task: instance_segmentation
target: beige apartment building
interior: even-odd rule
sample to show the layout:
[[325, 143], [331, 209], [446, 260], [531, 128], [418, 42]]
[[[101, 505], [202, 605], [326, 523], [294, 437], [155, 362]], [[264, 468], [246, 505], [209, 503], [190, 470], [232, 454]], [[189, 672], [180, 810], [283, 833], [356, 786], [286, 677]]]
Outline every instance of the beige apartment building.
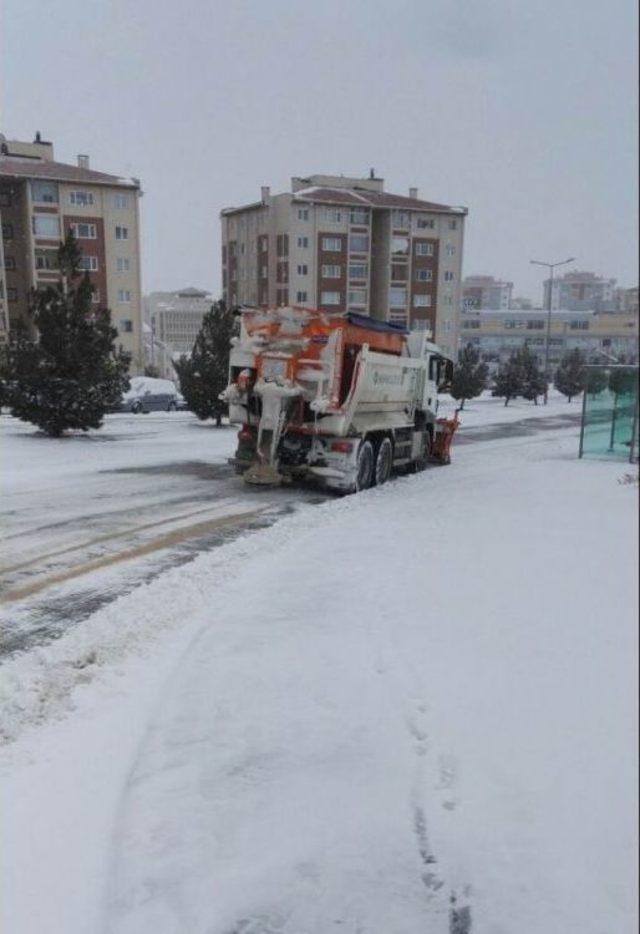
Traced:
[[418, 329], [429, 329], [446, 352], [455, 355], [458, 341], [464, 223], [468, 209], [438, 204], [418, 198], [418, 188], [409, 189], [408, 196], [386, 193], [383, 180], [374, 176], [373, 170], [368, 178], [316, 175], [292, 179], [291, 192], [272, 195], [268, 187], [262, 187], [260, 201], [221, 211], [223, 294], [227, 303], [266, 307], [291, 304], [337, 312], [352, 311]]
[[[593, 363], [621, 360], [625, 362], [638, 362], [638, 312], [625, 313], [565, 310], [552, 311], [549, 345], [549, 358], [551, 367], [554, 371], [564, 354], [578, 348]], [[494, 367], [507, 359], [512, 352], [526, 343], [536, 355], [541, 365], [544, 361], [548, 312], [542, 309], [522, 310], [512, 309], [506, 310], [464, 309], [462, 313], [460, 341], [461, 346], [470, 343], [478, 349], [482, 359]]]
[[21, 320], [28, 324], [27, 314], [30, 290], [58, 280], [57, 248], [69, 229], [73, 229], [83, 253], [83, 264], [94, 286], [93, 299], [97, 307], [109, 307], [121, 344], [132, 356], [131, 373], [136, 374], [143, 370], [141, 281], [139, 235], [139, 209], [140, 185], [138, 179], [126, 179], [89, 169], [89, 156], [79, 155], [77, 166], [55, 162], [52, 143], [41, 140], [38, 134], [32, 144], [0, 138], [0, 215], [2, 227], [0, 258], [0, 339], [6, 340], [12, 328]]

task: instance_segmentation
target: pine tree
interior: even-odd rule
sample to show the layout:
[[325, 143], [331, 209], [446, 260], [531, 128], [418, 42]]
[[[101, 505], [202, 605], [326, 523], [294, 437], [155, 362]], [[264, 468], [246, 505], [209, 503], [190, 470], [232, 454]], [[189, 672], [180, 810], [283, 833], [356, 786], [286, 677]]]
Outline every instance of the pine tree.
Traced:
[[486, 363], [480, 363], [480, 353], [469, 343], [460, 351], [451, 382], [450, 395], [455, 399], [460, 401], [460, 410], [463, 410], [465, 401], [479, 396], [485, 387], [488, 373], [488, 367]]
[[638, 376], [634, 370], [629, 368], [612, 368], [609, 375], [608, 384], [610, 390], [616, 396], [629, 394], [630, 395], [635, 393]]
[[585, 363], [586, 359], [583, 353], [577, 348], [564, 355], [555, 375], [554, 386], [559, 392], [566, 396], [569, 404], [573, 397], [579, 395], [585, 387], [586, 379]]
[[517, 352], [518, 362], [522, 372], [522, 387], [521, 394], [523, 398], [533, 402], [537, 405], [539, 396], [544, 394], [547, 388], [547, 383], [544, 375], [540, 372], [535, 354], [533, 354], [526, 343]]
[[586, 390], [593, 399], [602, 392], [608, 385], [608, 378], [604, 368], [590, 368], [586, 370]]
[[189, 407], [200, 419], [215, 418], [219, 427], [226, 409], [226, 404], [219, 399], [219, 395], [227, 387], [231, 338], [235, 327], [235, 316], [233, 311], [225, 306], [224, 301], [217, 301], [204, 317], [190, 357], [182, 356], [174, 365], [179, 378], [181, 391]]
[[107, 408], [117, 403], [128, 386], [129, 355], [115, 345], [117, 331], [111, 324], [110, 312], [106, 309], [96, 310], [92, 304], [93, 287], [87, 274], [80, 271], [81, 250], [70, 231], [58, 252], [60, 282], [32, 292], [29, 315], [37, 331], [37, 338], [32, 338], [24, 327], [18, 328], [8, 351], [6, 402], [14, 416], [34, 424], [53, 437], [60, 437], [66, 429], [86, 430], [100, 427]]
[[510, 356], [508, 361], [501, 364], [496, 374], [493, 391], [493, 396], [504, 397], [505, 401], [503, 405], [507, 406], [510, 400], [522, 394], [524, 379], [524, 375], [521, 364], [518, 351], [513, 351]]

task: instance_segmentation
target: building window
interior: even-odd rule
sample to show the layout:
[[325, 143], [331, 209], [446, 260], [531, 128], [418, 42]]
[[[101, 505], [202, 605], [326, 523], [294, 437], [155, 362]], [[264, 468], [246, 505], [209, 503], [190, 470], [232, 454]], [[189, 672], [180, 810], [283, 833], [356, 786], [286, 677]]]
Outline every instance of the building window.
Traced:
[[[263, 265], [261, 266], [261, 270], [260, 272], [261, 278], [266, 279], [268, 278], [268, 267], [267, 265]], [[234, 280], [234, 275], [235, 269], [232, 273], [232, 280]]]
[[322, 250], [328, 252], [340, 252], [342, 248], [342, 241], [340, 237], [322, 237]]
[[589, 320], [578, 320], [576, 321], [570, 321], [570, 330], [589, 330]]
[[309, 219], [309, 208], [299, 208], [297, 211], [297, 216], [299, 220], [306, 221]]
[[13, 226], [12, 224], [7, 223], [2, 225], [2, 236], [4, 240], [12, 240], [14, 235]]
[[93, 192], [82, 190], [76, 190], [69, 193], [69, 201], [71, 205], [85, 206], [89, 206], [94, 204]]
[[322, 265], [321, 270], [321, 274], [323, 278], [341, 278], [341, 267], [338, 265]]
[[390, 310], [389, 315], [389, 322], [397, 325], [402, 327], [406, 327], [407, 323], [407, 318], [405, 312]]
[[81, 256], [79, 264], [79, 268], [83, 270], [88, 271], [94, 272], [98, 271], [98, 258], [95, 256]]
[[321, 294], [321, 305], [337, 305], [341, 304], [341, 293], [336, 291], [322, 291]]
[[128, 228], [123, 226], [117, 225], [115, 228], [115, 236], [116, 240], [127, 240], [129, 235]]
[[367, 293], [365, 289], [355, 289], [348, 291], [348, 305], [366, 305], [367, 297]]
[[409, 229], [409, 216], [408, 212], [398, 210], [394, 210], [392, 213], [392, 224], [394, 228], [405, 229]]
[[368, 253], [369, 249], [369, 239], [368, 235], [353, 234], [350, 236], [349, 247], [351, 253]]
[[129, 319], [121, 319], [119, 323], [119, 331], [126, 333], [133, 333], [133, 321]]
[[349, 264], [349, 278], [355, 280], [366, 280], [368, 276], [368, 268], [367, 264]]
[[33, 233], [37, 236], [47, 238], [52, 238], [59, 239], [60, 235], [60, 231], [59, 218], [54, 215], [34, 215], [32, 219], [32, 225]]
[[299, 236], [297, 239], [297, 244], [298, 248], [304, 249], [308, 248], [309, 244], [309, 238], [306, 236]]
[[0, 191], [0, 207], [11, 207], [12, 203], [11, 195], [9, 191]]
[[325, 209], [324, 213], [326, 221], [333, 223], [340, 223], [342, 220], [342, 212], [338, 209], [330, 207]]
[[540, 330], [544, 328], [544, 320], [527, 320], [527, 329], [534, 330]]
[[462, 329], [480, 329], [480, 321], [476, 320], [468, 320], [462, 322]]
[[434, 243], [429, 243], [419, 242], [415, 244], [415, 254], [422, 256], [434, 256]]
[[97, 229], [95, 224], [83, 223], [76, 223], [70, 225], [72, 231], [77, 239], [97, 239]]
[[405, 237], [391, 237], [391, 252], [395, 255], [403, 255], [407, 256], [409, 252], [409, 239]]
[[416, 280], [421, 282], [432, 281], [433, 277], [433, 273], [431, 269], [427, 269], [417, 268], [415, 276]]
[[445, 271], [444, 274], [444, 280], [447, 282], [452, 282], [454, 279], [454, 273], [451, 271]]
[[91, 300], [93, 304], [99, 304], [100, 302], [100, 292], [98, 288], [94, 288], [92, 292], [92, 295]]
[[130, 290], [120, 289], [118, 292], [118, 303], [127, 303], [131, 302], [131, 294]]
[[116, 271], [121, 273], [130, 271], [130, 259], [127, 257], [117, 257], [116, 262]]
[[453, 306], [453, 296], [449, 294], [448, 294], [444, 296], [444, 305], [449, 307]]
[[525, 326], [525, 322], [523, 320], [513, 319], [506, 319], [504, 322], [504, 327], [507, 329], [521, 329]]
[[418, 217], [416, 223], [418, 229], [433, 229], [435, 226], [435, 220], [431, 218]]
[[59, 267], [57, 253], [52, 251], [38, 250], [35, 255], [35, 264], [37, 270], [57, 270]]
[[413, 296], [413, 303], [414, 307], [430, 307], [432, 302], [431, 295], [423, 294], [417, 294]]
[[130, 205], [129, 195], [124, 193], [116, 193], [113, 198], [113, 203], [115, 208], [118, 209], [128, 208]]
[[[260, 252], [268, 252], [268, 237], [263, 235], [260, 239]], [[232, 257], [236, 255], [235, 242], [230, 245], [230, 254]]]
[[368, 226], [369, 222], [369, 212], [367, 208], [355, 207], [350, 209], [350, 224], [355, 225]]
[[393, 307], [406, 307], [407, 301], [407, 290], [404, 288], [391, 288], [389, 291], [389, 305]]
[[58, 188], [57, 183], [48, 181], [32, 180], [30, 183], [32, 201], [39, 203], [58, 203]]
[[6, 270], [14, 270], [16, 267], [15, 258], [12, 256], [5, 256], [4, 264]]
[[305, 291], [298, 291], [296, 294], [296, 301], [299, 303], [303, 303], [307, 302], [308, 298], [307, 297], [308, 293]]
[[446, 255], [451, 256], [455, 255], [456, 249], [454, 245], [450, 243], [446, 243]]
[[18, 297], [18, 293], [16, 288], [8, 287], [6, 291], [8, 301], [17, 301]]
[[457, 220], [452, 218], [449, 222], [449, 226], [448, 224], [450, 230], [454, 230], [457, 229]]
[[301, 264], [297, 266], [297, 274], [301, 276], [304, 276], [308, 274], [308, 265], [306, 264]]

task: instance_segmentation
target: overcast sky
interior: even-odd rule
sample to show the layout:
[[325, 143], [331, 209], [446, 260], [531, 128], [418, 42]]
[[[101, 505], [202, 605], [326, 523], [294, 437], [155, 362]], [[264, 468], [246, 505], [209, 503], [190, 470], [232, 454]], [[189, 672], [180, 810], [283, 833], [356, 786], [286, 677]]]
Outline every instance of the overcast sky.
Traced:
[[529, 265], [530, 257], [551, 261], [575, 255], [577, 267], [617, 278], [622, 286], [637, 284], [637, 0], [477, 0], [183, 0], [54, 0], [2, 0], [0, 128], [8, 138], [32, 139], [35, 129], [54, 142], [56, 159], [73, 162], [78, 152], [90, 153], [92, 168], [142, 179], [142, 243], [144, 291], [194, 285], [220, 292], [220, 208], [257, 199], [262, 184], [286, 191], [291, 176], [315, 172], [365, 174], [373, 166], [391, 192], [406, 193], [413, 184], [426, 199], [469, 207], [463, 273], [485, 273], [515, 281], [516, 291], [540, 301], [542, 271]]

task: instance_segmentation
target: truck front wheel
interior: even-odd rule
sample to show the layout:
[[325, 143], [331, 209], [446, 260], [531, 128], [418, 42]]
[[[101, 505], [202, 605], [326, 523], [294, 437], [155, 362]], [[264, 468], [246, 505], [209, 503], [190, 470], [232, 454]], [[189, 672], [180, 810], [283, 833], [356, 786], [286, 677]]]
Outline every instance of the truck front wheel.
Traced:
[[363, 441], [359, 448], [357, 456], [355, 491], [356, 493], [369, 488], [372, 484], [374, 477], [374, 468], [375, 462], [373, 448], [369, 441]]
[[387, 482], [390, 476], [391, 472], [393, 457], [393, 447], [390, 439], [385, 437], [381, 442], [378, 449], [375, 465], [375, 483], [379, 486]]

